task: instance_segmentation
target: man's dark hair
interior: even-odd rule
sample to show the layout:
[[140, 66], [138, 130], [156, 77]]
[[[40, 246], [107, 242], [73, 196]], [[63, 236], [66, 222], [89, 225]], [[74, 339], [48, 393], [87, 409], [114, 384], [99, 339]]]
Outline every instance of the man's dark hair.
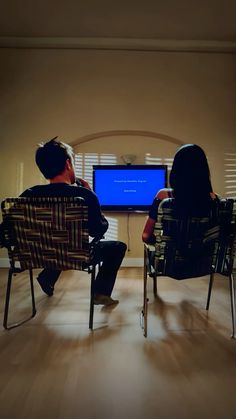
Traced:
[[45, 143], [40, 143], [36, 151], [35, 158], [36, 163], [42, 173], [46, 179], [51, 179], [58, 175], [62, 173], [65, 167], [66, 159], [72, 161], [73, 157], [73, 150], [71, 146], [60, 141], [55, 139], [58, 137], [56, 137], [51, 140]]

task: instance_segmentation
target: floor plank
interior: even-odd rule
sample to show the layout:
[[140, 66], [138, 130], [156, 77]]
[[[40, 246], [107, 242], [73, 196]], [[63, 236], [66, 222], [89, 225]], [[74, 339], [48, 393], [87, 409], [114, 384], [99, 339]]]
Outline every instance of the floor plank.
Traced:
[[[232, 419], [236, 417], [235, 389], [236, 381], [236, 340], [230, 339], [231, 327], [230, 301], [227, 279], [219, 276], [215, 280], [209, 314], [205, 312], [208, 278], [175, 281], [168, 278], [158, 278], [159, 298], [153, 299], [151, 279], [149, 282], [149, 310], [148, 337], [144, 339], [140, 325], [140, 314], [142, 303], [142, 268], [121, 268], [113, 295], [120, 300], [120, 304], [114, 308], [95, 307], [94, 332], [88, 330], [89, 304], [89, 276], [85, 273], [73, 271], [64, 272], [58, 282], [54, 296], [50, 298], [44, 295], [35, 280], [37, 312], [36, 317], [17, 329], [6, 331], [0, 326], [0, 415], [2, 419], [14, 418], [23, 419], [28, 418], [73, 419], [78, 417], [84, 419], [157, 418], [206, 419], [210, 417]], [[28, 279], [26, 272], [14, 277], [14, 289], [11, 307], [11, 320], [25, 315], [29, 309]], [[0, 318], [2, 323], [7, 270], [0, 269]]]

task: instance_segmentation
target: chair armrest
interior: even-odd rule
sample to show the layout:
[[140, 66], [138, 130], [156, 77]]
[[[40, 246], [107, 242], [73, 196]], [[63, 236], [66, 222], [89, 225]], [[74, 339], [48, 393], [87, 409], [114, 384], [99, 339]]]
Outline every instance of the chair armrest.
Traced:
[[155, 251], [155, 245], [151, 244], [144, 243], [144, 246], [148, 251], [153, 252]]

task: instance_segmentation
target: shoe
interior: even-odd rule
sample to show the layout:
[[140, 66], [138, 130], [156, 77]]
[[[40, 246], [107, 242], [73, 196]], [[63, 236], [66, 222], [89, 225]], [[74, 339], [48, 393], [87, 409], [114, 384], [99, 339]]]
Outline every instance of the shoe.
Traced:
[[115, 300], [113, 299], [109, 296], [104, 295], [100, 294], [96, 294], [94, 297], [94, 304], [97, 305], [102, 305], [107, 306], [114, 305], [119, 303], [119, 300]]
[[39, 275], [37, 278], [37, 280], [41, 288], [44, 292], [46, 294], [50, 297], [52, 296], [54, 291], [54, 287], [48, 282], [48, 279], [42, 278], [44, 277]]

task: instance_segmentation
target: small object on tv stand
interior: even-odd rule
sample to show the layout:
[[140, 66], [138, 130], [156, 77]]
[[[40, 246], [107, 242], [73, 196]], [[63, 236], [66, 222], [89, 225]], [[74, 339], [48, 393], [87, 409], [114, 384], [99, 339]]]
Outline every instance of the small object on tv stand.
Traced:
[[131, 165], [136, 159], [136, 155], [130, 154], [125, 154], [127, 155], [122, 155], [121, 158], [124, 162], [127, 165]]

